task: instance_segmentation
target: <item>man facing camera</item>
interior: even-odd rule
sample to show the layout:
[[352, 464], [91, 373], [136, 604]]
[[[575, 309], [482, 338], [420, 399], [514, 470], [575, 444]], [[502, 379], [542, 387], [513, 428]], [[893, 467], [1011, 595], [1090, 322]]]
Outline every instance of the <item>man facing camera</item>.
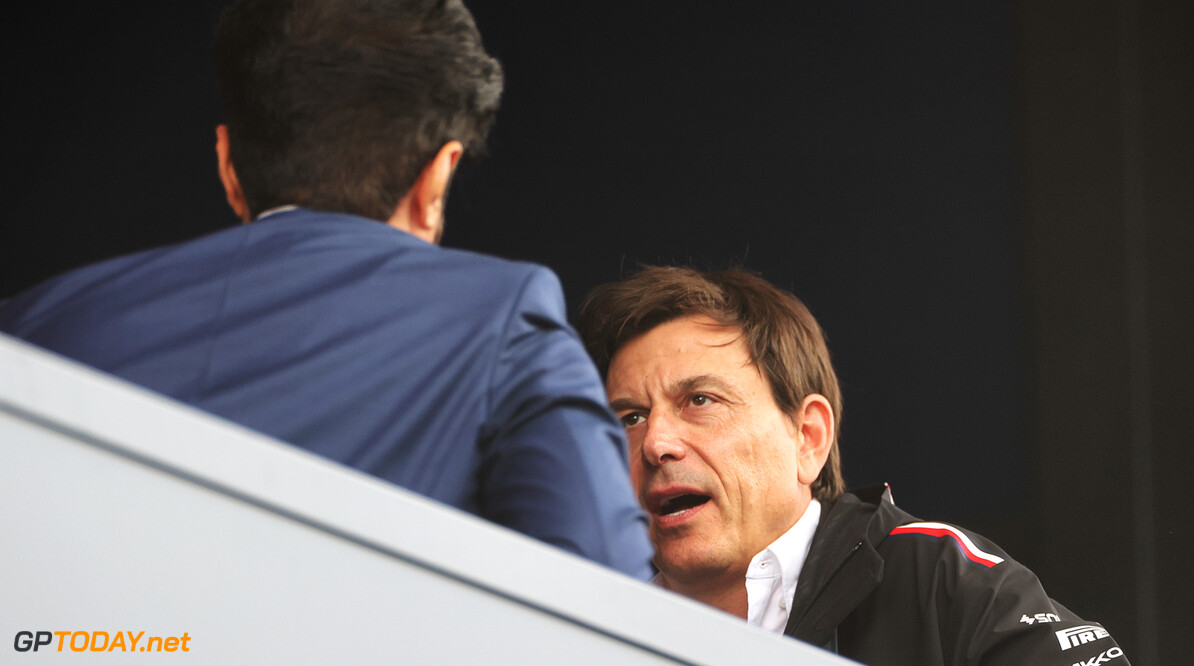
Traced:
[[650, 535], [656, 547], [657, 584], [746, 619], [749, 623], [821, 646], [867, 664], [1007, 664], [1127, 664], [1122, 651], [1102, 627], [1088, 623], [1048, 597], [1034, 575], [985, 538], [947, 524], [923, 522], [896, 507], [886, 486], [845, 493], [837, 441], [843, 400], [820, 327], [799, 299], [742, 270], [707, 274], [684, 268], [654, 267], [592, 291], [582, 309], [581, 332], [606, 381], [608, 395], [630, 438], [630, 477], [649, 516]]
[[480, 150], [498, 108], [503, 82], [500, 64], [485, 52], [471, 15], [458, 0], [240, 0], [224, 11], [212, 50], [227, 122], [216, 130], [217, 167], [229, 203], [242, 225], [179, 245], [118, 258], [60, 276], [0, 306], [0, 330], [637, 577], [649, 578], [650, 547], [643, 518], [627, 482], [624, 433], [608, 409], [600, 379], [566, 319], [557, 277], [543, 267], [439, 248], [448, 186], [460, 158]]

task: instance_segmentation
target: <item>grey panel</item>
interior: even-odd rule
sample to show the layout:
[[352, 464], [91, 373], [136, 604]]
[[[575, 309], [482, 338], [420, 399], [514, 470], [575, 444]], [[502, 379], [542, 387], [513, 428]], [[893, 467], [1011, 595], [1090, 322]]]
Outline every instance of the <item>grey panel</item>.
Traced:
[[[74, 649], [93, 639], [110, 645], [121, 631], [144, 632], [135, 649], [140, 653], [151, 637], [189, 636], [187, 658], [200, 663], [593, 663], [846, 663], [802, 644], [757, 630], [730, 617], [268, 438], [4, 337], [0, 336], [0, 631], [6, 653], [16, 656], [17, 632], [106, 632], [55, 636], [37, 651], [38, 660], [82, 659]], [[87, 663], [126, 663], [130, 657], [120, 648], [97, 653], [86, 643]], [[180, 659], [181, 651], [136, 657]]]

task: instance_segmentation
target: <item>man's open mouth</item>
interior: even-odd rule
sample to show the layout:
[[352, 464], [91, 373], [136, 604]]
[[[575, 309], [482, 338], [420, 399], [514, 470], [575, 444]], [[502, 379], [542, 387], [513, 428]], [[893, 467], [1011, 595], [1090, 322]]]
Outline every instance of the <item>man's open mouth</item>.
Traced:
[[705, 495], [695, 494], [683, 494], [665, 500], [660, 506], [658, 511], [659, 515], [673, 515], [701, 505], [709, 501], [710, 497]]

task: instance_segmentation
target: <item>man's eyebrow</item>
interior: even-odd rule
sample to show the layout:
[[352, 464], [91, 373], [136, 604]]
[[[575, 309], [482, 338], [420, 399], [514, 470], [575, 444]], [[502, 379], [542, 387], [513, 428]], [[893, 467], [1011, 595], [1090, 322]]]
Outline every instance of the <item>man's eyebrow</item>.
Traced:
[[[672, 383], [669, 388], [669, 392], [674, 395], [678, 395], [710, 389], [725, 394], [726, 398], [732, 401], [740, 397], [740, 392], [729, 382], [716, 375], [704, 374], [685, 378]], [[611, 400], [609, 404], [612, 411], [618, 412], [628, 410], [642, 409], [643, 405], [637, 400], [627, 397], [621, 397]]]
[[627, 398], [617, 398], [619, 399], [612, 400], [609, 405], [612, 411], [619, 412], [625, 410], [631, 410], [639, 407], [639, 403], [633, 399]]
[[703, 374], [682, 379], [672, 384], [672, 392], [679, 394], [687, 393], [704, 389], [713, 389], [727, 394], [731, 397], [737, 397], [739, 393], [732, 384], [718, 376], [709, 374]]

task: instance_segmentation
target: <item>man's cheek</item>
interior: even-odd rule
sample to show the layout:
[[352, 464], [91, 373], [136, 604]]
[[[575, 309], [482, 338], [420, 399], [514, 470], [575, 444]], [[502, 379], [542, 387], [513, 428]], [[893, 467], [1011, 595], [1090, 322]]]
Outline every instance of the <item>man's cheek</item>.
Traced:
[[641, 470], [641, 465], [630, 464], [630, 478], [632, 486], [639, 498], [640, 502], [642, 501], [641, 492], [643, 489], [643, 474]]

